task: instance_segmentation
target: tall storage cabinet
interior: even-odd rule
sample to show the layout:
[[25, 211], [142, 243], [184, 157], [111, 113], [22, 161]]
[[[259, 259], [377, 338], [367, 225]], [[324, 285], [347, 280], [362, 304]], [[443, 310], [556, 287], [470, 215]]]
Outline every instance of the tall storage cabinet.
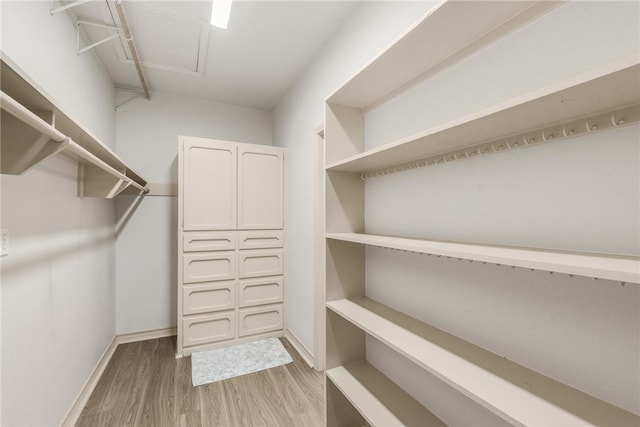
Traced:
[[[374, 366], [371, 343], [415, 372], [425, 372], [509, 425], [639, 425], [640, 417], [480, 347], [375, 300], [368, 292], [367, 262], [377, 261], [366, 254], [365, 246], [443, 257], [459, 261], [487, 263], [616, 281], [636, 287], [640, 282], [640, 257], [622, 256], [422, 239], [414, 236], [400, 237], [367, 233], [365, 191], [368, 179], [432, 165], [636, 123], [640, 118], [640, 63], [637, 57], [626, 58], [521, 96], [372, 149], [365, 149], [364, 112], [396, 95], [423, 72], [425, 77], [446, 71], [446, 67], [555, 6], [550, 2], [475, 2], [441, 1], [395, 42], [325, 100], [325, 241], [326, 413], [328, 426], [374, 425], [444, 425], [430, 410], [415, 398], [417, 382], [401, 387]], [[388, 282], [388, 288], [401, 288], [405, 285], [401, 280]], [[396, 299], [396, 307], [407, 307]]]
[[191, 137], [179, 137], [178, 245], [178, 356], [186, 356], [195, 351], [230, 345], [266, 337], [282, 336], [284, 323], [284, 169], [284, 152], [282, 148]]

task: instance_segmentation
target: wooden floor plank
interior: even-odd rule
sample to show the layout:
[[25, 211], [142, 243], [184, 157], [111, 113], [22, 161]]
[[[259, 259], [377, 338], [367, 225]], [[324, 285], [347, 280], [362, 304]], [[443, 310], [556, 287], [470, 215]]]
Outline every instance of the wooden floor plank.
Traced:
[[311, 427], [324, 425], [324, 406], [323, 375], [310, 368], [285, 339], [281, 340], [294, 361], [286, 365], [214, 383], [193, 387], [191, 381], [191, 357], [175, 359], [175, 337], [119, 345], [76, 424], [81, 427], [159, 426], [209, 427], [227, 426], [300, 426]]
[[174, 350], [169, 340], [152, 340], [149, 351], [151, 351], [150, 372], [150, 380], [145, 395], [147, 397], [143, 402], [140, 415], [141, 424], [152, 426], [160, 425], [165, 420], [174, 419], [175, 387], [175, 378], [176, 366], [175, 359], [172, 354]]

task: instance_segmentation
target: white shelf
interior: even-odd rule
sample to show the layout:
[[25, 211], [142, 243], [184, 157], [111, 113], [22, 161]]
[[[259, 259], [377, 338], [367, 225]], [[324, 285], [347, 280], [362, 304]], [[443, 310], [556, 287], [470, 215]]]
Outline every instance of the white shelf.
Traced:
[[414, 426], [418, 427], [433, 426], [445, 426], [444, 423], [379, 371], [366, 362], [362, 361], [344, 366], [340, 366], [326, 371], [327, 378], [334, 384], [371, 426]]
[[[506, 139], [542, 129], [572, 123], [578, 126], [584, 126], [583, 119], [587, 117], [640, 104], [640, 59], [634, 56], [619, 61], [490, 107], [382, 146], [327, 165], [325, 169], [333, 171], [362, 172], [389, 167], [502, 139]], [[626, 110], [626, 114], [637, 115], [640, 108]], [[586, 129], [569, 129], [575, 134], [585, 133]], [[520, 146], [526, 145], [520, 140]], [[614, 126], [607, 122], [608, 127]]]
[[381, 247], [468, 260], [493, 263], [511, 266], [584, 276], [631, 283], [640, 283], [640, 257], [628, 257], [531, 249], [502, 246], [481, 245], [428, 240], [411, 239], [377, 235], [353, 233], [327, 233], [326, 237], [330, 239]]
[[516, 425], [543, 425], [582, 426], [586, 425], [617, 426], [636, 426], [640, 424], [640, 417], [581, 392], [444, 332], [367, 298], [361, 297], [327, 302], [328, 308], [415, 363], [503, 419]]
[[[435, 72], [442, 68], [450, 65], [502, 36], [506, 33], [554, 7], [560, 2], [553, 1], [535, 1], [531, 0], [514, 2], [505, 1], [491, 2], [464, 2], [443, 0], [430, 10], [419, 20], [361, 69], [349, 80], [327, 98], [327, 102], [352, 107], [363, 108], [372, 104], [416, 78], [430, 71]], [[451, 26], [452, 21], [456, 23], [454, 31]]]
[[[58, 131], [68, 137], [85, 150], [119, 172], [142, 186], [146, 186], [146, 181], [128, 167], [130, 166], [120, 158], [85, 127], [68, 116], [53, 99], [4, 54], [2, 54], [0, 68], [1, 83], [2, 91], [22, 105], [43, 118]], [[84, 164], [85, 160], [72, 150], [58, 148], [61, 144], [54, 142], [21, 124], [3, 111], [3, 120], [11, 128], [10, 137], [3, 137], [2, 146], [3, 155], [12, 159], [10, 163], [4, 161], [0, 173], [21, 174], [40, 161], [59, 151], [64, 155]], [[86, 186], [88, 192], [92, 192], [97, 187], [103, 187], [95, 195], [101, 197], [111, 196], [124, 189], [118, 179], [101, 177], [97, 182]], [[102, 176], [102, 172], [98, 172], [89, 174]], [[93, 169], [93, 165], [88, 164], [87, 169]]]

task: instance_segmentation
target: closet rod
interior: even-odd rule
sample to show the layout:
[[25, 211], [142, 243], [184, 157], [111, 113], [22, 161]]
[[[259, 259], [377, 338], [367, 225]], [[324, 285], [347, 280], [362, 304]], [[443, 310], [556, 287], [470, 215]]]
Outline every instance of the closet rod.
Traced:
[[52, 140], [59, 143], [67, 142], [66, 147], [62, 150], [68, 150], [114, 176], [125, 181], [129, 184], [146, 193], [150, 190], [114, 168], [95, 155], [91, 153], [32, 112], [4, 92], [0, 90], [0, 103], [1, 109], [7, 112]]

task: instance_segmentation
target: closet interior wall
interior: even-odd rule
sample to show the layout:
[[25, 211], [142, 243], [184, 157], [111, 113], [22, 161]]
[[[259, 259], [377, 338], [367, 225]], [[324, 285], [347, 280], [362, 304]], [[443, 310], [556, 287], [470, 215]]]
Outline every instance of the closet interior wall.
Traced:
[[[176, 269], [177, 249], [177, 199], [175, 192], [178, 182], [177, 143], [179, 135], [188, 135], [266, 145], [272, 145], [272, 128], [270, 112], [261, 109], [242, 107], [172, 94], [155, 92], [151, 101], [140, 99], [119, 107], [116, 116], [117, 153], [135, 165], [147, 180], [174, 190], [174, 195], [146, 197], [140, 201], [135, 213], [118, 233], [116, 243], [116, 333], [121, 334], [153, 330], [173, 331], [177, 324], [177, 273]], [[125, 211], [132, 205], [132, 196], [122, 195], [116, 201], [117, 212]]]
[[301, 344], [312, 354], [325, 351], [314, 347], [315, 322], [314, 317], [314, 269], [313, 232], [316, 222], [320, 221], [321, 211], [314, 212], [313, 189], [315, 180], [313, 167], [315, 143], [317, 136], [314, 131], [324, 120], [323, 102], [327, 95], [356, 72], [360, 67], [401, 33], [411, 24], [437, 2], [395, 1], [361, 2], [317, 55], [306, 71], [292, 86], [273, 111], [273, 144], [287, 148], [288, 164], [288, 204], [287, 208], [288, 230], [288, 280], [293, 285], [288, 287], [288, 299], [293, 302], [287, 306], [288, 332], [297, 337]]
[[[0, 259], [1, 266], [2, 412], [1, 425], [59, 425], [85, 381], [114, 336], [115, 293], [114, 212], [112, 200], [77, 197], [77, 163], [62, 156], [55, 156], [22, 176], [1, 175], [1, 228], [9, 230], [10, 245], [8, 255]], [[3, 2], [0, 6], [1, 50], [55, 100], [66, 113], [88, 128], [111, 148], [115, 149], [114, 87], [102, 65], [92, 54], [78, 56], [75, 52], [75, 23], [65, 12], [52, 17], [49, 12], [49, 1]]]

